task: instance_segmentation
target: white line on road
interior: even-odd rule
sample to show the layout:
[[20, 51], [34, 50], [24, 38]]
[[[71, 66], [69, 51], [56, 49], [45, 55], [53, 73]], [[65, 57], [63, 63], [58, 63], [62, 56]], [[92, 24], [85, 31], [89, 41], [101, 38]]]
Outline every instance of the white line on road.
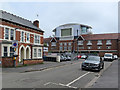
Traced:
[[71, 85], [72, 84], [80, 79], [90, 73], [91, 72], [88, 72], [84, 74], [71, 82], [66, 85], [67, 86]]

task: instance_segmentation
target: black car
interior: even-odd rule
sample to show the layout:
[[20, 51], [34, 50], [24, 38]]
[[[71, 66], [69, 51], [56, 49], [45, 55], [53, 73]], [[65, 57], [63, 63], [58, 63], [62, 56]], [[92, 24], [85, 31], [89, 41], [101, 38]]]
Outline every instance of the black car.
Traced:
[[82, 63], [82, 67], [81, 65], [82, 70], [85, 69], [91, 70], [95, 70], [99, 71], [104, 68], [104, 61], [102, 60], [103, 59], [98, 56], [88, 56], [86, 60]]

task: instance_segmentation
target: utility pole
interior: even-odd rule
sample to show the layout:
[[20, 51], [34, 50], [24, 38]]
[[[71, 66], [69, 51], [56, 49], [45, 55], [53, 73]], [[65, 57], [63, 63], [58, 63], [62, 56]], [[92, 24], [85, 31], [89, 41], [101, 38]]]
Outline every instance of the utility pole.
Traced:
[[77, 57], [78, 55], [78, 29], [77, 31]]

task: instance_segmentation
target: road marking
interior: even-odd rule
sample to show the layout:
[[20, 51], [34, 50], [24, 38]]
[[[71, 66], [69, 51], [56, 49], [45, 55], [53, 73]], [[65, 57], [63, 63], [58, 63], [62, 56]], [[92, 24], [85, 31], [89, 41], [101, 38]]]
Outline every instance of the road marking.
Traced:
[[88, 72], [84, 74], [71, 82], [66, 85], [67, 86], [71, 85], [72, 84], [80, 79], [90, 73], [92, 72]]
[[78, 87], [68, 86], [64, 84], [59, 83], [59, 84], [51, 82], [47, 82], [49, 83], [44, 84], [45, 86], [51, 84], [58, 85], [71, 88], [75, 88], [76, 89]]
[[45, 84], [43, 85], [45, 86], [51, 83], [52, 82], [49, 82]]

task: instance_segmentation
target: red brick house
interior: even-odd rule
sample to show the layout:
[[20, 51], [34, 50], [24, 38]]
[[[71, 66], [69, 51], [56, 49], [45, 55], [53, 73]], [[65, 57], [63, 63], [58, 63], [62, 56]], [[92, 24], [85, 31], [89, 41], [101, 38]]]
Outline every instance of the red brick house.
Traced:
[[[9, 58], [13, 57], [14, 51], [14, 49], [12, 47], [12, 42], [13, 40], [17, 40], [18, 42], [17, 54], [18, 56], [16, 61], [16, 65], [17, 65], [21, 62], [23, 62], [23, 60], [29, 60], [29, 63], [37, 63], [42, 61], [43, 49], [43, 35], [44, 31], [42, 31], [39, 27], [39, 22], [40, 21], [36, 20], [32, 23], [32, 22], [28, 20], [15, 15], [9, 13], [5, 11], [0, 10], [0, 15], [1, 13], [0, 20], [0, 58], [1, 56], [0, 60], [2, 61], [2, 64], [5, 64], [5, 60], [11, 59], [9, 61], [11, 60], [12, 63], [12, 59]], [[27, 61], [25, 63], [24, 61], [24, 65], [26, 63], [27, 65]]]
[[[87, 33], [87, 29], [82, 29], [84, 30], [77, 28], [79, 29], [77, 29], [79, 33], [78, 32], [78, 36], [75, 35], [76, 32], [75, 31], [77, 26], [75, 27], [76, 24], [75, 24], [71, 24], [75, 26], [73, 28], [69, 23], [69, 27], [67, 23], [67, 26], [65, 25], [61, 27], [61, 26], [56, 29], [53, 30], [54, 33], [55, 31], [55, 37], [45, 38], [44, 39], [44, 43], [47, 44], [48, 48], [48, 52], [57, 53], [75, 52], [78, 53], [76, 52], [83, 53], [96, 53], [100, 55], [101, 56], [105, 55], [104, 54], [104, 53], [109, 52], [115, 54], [117, 54], [120, 58], [120, 39], [118, 39], [118, 36], [120, 36], [120, 34], [116, 33], [100, 34], [85, 33], [81, 33], [86, 31]], [[67, 32], [69, 33], [70, 29], [73, 34], [71, 36], [70, 34], [63, 36], [62, 35], [63, 30], [66, 30], [63, 32]], [[82, 26], [78, 24], [77, 24], [77, 25]], [[89, 28], [88, 25], [87, 27]], [[85, 28], [85, 25], [84, 26]]]

